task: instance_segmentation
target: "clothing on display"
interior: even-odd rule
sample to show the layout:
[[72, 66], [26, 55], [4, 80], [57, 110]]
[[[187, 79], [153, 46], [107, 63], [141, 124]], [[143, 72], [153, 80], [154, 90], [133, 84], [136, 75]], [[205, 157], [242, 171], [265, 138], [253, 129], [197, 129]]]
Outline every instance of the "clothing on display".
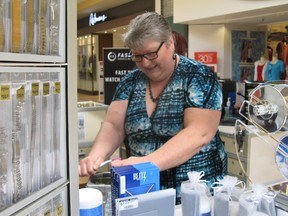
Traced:
[[265, 79], [265, 73], [267, 66], [267, 61], [265, 57], [266, 56], [262, 56], [261, 55], [260, 60], [259, 60], [254, 63], [255, 67], [254, 74], [254, 79], [252, 80], [257, 81], [264, 81]]
[[274, 55], [271, 62], [270, 60], [267, 65], [266, 74], [265, 76], [267, 81], [270, 81], [281, 80], [281, 76], [283, 75], [284, 71], [284, 62], [281, 60], [277, 59], [277, 57], [278, 56]]

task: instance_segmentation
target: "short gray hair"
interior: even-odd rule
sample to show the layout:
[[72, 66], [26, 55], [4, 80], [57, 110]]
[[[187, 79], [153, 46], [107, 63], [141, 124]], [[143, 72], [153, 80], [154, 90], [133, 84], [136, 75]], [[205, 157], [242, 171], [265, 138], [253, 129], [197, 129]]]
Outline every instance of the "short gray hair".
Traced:
[[161, 42], [166, 42], [172, 34], [172, 30], [167, 21], [164, 17], [155, 12], [146, 12], [140, 15], [139, 15], [130, 21], [127, 32], [123, 34], [123, 37], [124, 45], [132, 49], [135, 48], [142, 48], [143, 44], [142, 43], [146, 40], [155, 40]]

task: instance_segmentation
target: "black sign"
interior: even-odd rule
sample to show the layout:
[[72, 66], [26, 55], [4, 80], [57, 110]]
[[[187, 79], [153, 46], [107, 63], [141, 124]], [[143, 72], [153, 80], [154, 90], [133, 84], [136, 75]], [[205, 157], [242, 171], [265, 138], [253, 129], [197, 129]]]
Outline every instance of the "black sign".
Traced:
[[130, 59], [131, 53], [130, 54], [130, 49], [124, 48], [104, 48], [104, 60], [103, 64], [104, 68], [104, 74], [103, 72], [104, 78], [104, 103], [108, 105], [110, 104], [118, 84], [125, 75], [135, 68], [135, 63]]

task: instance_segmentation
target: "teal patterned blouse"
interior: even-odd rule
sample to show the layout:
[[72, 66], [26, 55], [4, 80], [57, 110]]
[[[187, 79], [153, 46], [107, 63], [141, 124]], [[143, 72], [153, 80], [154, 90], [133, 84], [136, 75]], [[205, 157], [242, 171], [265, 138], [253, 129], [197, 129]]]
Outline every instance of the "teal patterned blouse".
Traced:
[[[113, 100], [129, 100], [128, 110], [127, 111], [125, 125], [128, 153], [131, 156], [142, 156], [147, 155], [159, 148], [167, 141], [183, 129], [184, 119], [184, 109], [192, 107], [210, 109], [222, 111], [222, 92], [215, 73], [207, 66], [201, 63], [180, 55], [180, 60], [172, 78], [163, 93], [154, 112], [149, 118], [147, 114], [145, 98], [146, 96], [147, 76], [138, 69], [136, 69], [126, 75], [118, 85]], [[202, 179], [208, 180], [208, 187], [215, 181], [220, 179], [227, 174], [227, 156], [222, 142], [219, 136], [219, 132], [217, 132], [211, 142], [203, 147], [198, 154], [195, 155], [185, 163], [174, 168], [161, 172], [160, 182], [162, 189], [171, 188], [176, 188], [177, 194], [176, 203], [180, 204], [180, 187], [182, 182], [188, 179], [187, 173], [190, 171], [204, 171], [205, 175]]]

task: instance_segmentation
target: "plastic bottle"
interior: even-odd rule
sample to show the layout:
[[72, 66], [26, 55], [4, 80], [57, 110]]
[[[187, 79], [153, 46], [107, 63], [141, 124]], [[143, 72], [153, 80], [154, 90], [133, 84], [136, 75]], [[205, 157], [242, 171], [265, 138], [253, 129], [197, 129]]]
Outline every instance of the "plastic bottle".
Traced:
[[231, 105], [231, 101], [230, 97], [227, 98], [226, 107], [228, 107], [228, 109]]
[[112, 206], [111, 201], [112, 203], [111, 196], [111, 192], [108, 192], [107, 195], [107, 200], [105, 206], [105, 216], [112, 216]]
[[225, 115], [226, 117], [230, 117], [230, 113], [231, 101], [229, 96], [227, 99], [225, 110]]
[[80, 216], [103, 216], [103, 197], [102, 193], [98, 189], [90, 188], [82, 188], [80, 189], [79, 190], [79, 200]]
[[202, 195], [200, 198], [200, 208], [199, 210], [200, 216], [211, 216], [211, 203], [209, 197]]

